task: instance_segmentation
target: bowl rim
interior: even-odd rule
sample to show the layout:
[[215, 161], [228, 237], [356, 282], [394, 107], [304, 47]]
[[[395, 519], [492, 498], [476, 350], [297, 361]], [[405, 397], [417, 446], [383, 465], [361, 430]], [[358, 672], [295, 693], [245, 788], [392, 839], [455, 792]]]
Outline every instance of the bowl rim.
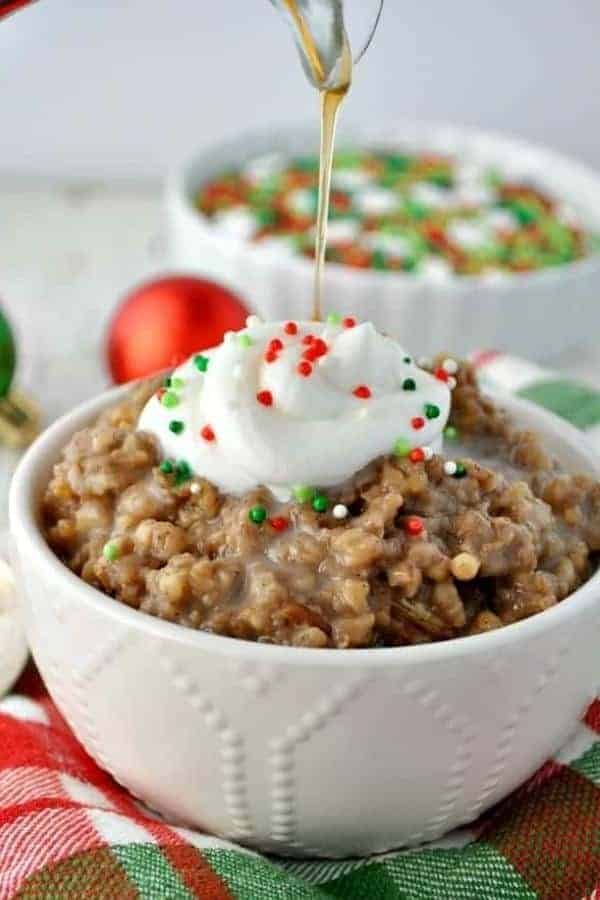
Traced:
[[[293, 665], [359, 667], [431, 662], [480, 653], [486, 656], [506, 646], [533, 638], [571, 618], [593, 604], [600, 593], [600, 568], [582, 586], [556, 605], [531, 617], [490, 632], [426, 644], [389, 647], [347, 649], [329, 648], [323, 649], [264, 644], [210, 633], [167, 621], [127, 606], [85, 582], [66, 567], [50, 548], [43, 537], [38, 519], [39, 490], [42, 473], [49, 470], [74, 432], [90, 423], [103, 410], [132, 388], [130, 383], [109, 390], [83, 403], [54, 422], [35, 440], [20, 461], [12, 479], [9, 498], [9, 517], [13, 552], [17, 558], [17, 580], [27, 577], [24, 571], [30, 558], [35, 557], [37, 573], [43, 572], [50, 585], [62, 580], [65, 591], [78, 591], [81, 602], [137, 631], [195, 648], [199, 651], [213, 652], [263, 663], [287, 662]], [[526, 414], [534, 429], [558, 436], [580, 460], [584, 471], [600, 476], [600, 459], [588, 444], [584, 434], [553, 414], [534, 404], [508, 394], [496, 393], [495, 397], [511, 412]]]
[[[195, 192], [202, 181], [195, 170], [202, 165], [213, 168], [212, 161], [224, 151], [239, 147], [240, 157], [245, 147], [263, 143], [265, 152], [284, 141], [315, 140], [318, 133], [315, 127], [281, 127], [274, 138], [273, 130], [251, 129], [236, 137], [231, 137], [203, 147], [169, 170], [166, 181], [166, 202], [176, 203], [188, 226], [194, 227], [207, 239], [228, 252], [246, 253], [256, 266], [268, 268], [281, 268], [309, 278], [315, 268], [312, 260], [296, 255], [280, 258], [265, 252], [261, 245], [218, 232], [209, 218], [200, 211], [194, 201]], [[574, 181], [585, 182], [587, 196], [585, 202], [593, 207], [590, 195], [594, 193], [600, 229], [600, 174], [589, 166], [543, 145], [509, 134], [434, 121], [404, 120], [391, 129], [340, 127], [339, 142], [354, 141], [369, 146], [397, 145], [422, 140], [423, 144], [468, 144], [472, 149], [473, 157], [483, 156], [478, 144], [494, 145], [499, 152], [526, 155], [530, 160], [535, 157], [540, 168], [568, 170]], [[341, 263], [332, 262], [328, 264], [326, 276], [329, 280], [348, 278], [370, 286], [380, 284], [392, 278], [397, 279], [403, 290], [429, 287], [452, 294], [466, 291], [509, 291], [530, 286], [544, 288], [560, 280], [562, 284], [589, 274], [600, 273], [600, 252], [570, 262], [529, 272], [503, 272], [501, 278], [492, 279], [483, 275], [453, 277], [440, 284], [433, 283], [407, 272], [353, 269]], [[563, 202], [578, 203], [574, 196], [560, 195]], [[594, 230], [592, 225], [586, 225], [586, 230]]]

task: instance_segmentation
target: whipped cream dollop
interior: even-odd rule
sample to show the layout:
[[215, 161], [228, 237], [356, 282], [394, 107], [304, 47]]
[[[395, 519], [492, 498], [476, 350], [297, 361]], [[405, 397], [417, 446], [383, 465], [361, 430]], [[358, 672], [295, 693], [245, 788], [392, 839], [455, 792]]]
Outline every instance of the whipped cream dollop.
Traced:
[[340, 485], [368, 463], [382, 455], [418, 447], [440, 450], [442, 431], [449, 415], [450, 392], [444, 372], [435, 376], [417, 366], [410, 355], [392, 338], [380, 334], [370, 322], [360, 323], [332, 315], [327, 322], [263, 322], [251, 316], [244, 331], [228, 333], [221, 345], [196, 355], [179, 367], [143, 409], [137, 428], [155, 435], [164, 458], [215, 484], [224, 493], [239, 495], [262, 484], [284, 501], [290, 497], [294, 487], [304, 485], [325, 488]]

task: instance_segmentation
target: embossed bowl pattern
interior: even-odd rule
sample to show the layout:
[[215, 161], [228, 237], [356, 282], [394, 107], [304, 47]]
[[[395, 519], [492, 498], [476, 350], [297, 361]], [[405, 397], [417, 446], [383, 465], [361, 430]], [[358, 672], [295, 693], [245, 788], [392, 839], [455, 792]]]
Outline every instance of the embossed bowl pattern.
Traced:
[[[294, 856], [337, 856], [364, 855], [424, 842], [473, 819], [516, 787], [566, 740], [597, 690], [600, 625], [600, 576], [596, 576], [563, 603], [526, 621], [492, 633], [425, 646], [346, 651], [265, 646], [192, 631], [132, 610], [85, 584], [62, 565], [45, 544], [37, 522], [37, 504], [51, 468], [71, 434], [117, 398], [120, 388], [84, 405], [52, 426], [26, 454], [13, 480], [10, 509], [16, 564], [23, 597], [28, 638], [37, 664], [56, 703], [89, 753], [131, 792], [170, 819], [265, 851]], [[505, 399], [515, 418], [543, 432], [549, 446], [568, 467], [598, 473], [598, 465], [578, 431], [523, 401]]]

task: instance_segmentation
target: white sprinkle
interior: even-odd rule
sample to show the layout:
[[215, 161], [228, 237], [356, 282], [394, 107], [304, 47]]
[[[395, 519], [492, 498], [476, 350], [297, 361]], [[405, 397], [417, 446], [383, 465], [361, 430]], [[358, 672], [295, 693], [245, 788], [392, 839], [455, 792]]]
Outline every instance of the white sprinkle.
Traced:
[[346, 518], [349, 513], [348, 508], [343, 504], [338, 504], [333, 507], [332, 513], [335, 519], [341, 520]]
[[489, 235], [484, 226], [470, 220], [461, 220], [457, 219], [449, 223], [447, 227], [446, 232], [450, 240], [467, 249], [476, 249], [485, 245], [489, 240]]
[[457, 380], [453, 376], [449, 376], [451, 377], [448, 377], [447, 382], [446, 381], [448, 387], [451, 391], [455, 389], [457, 384]]
[[581, 225], [581, 219], [574, 208], [567, 204], [565, 203], [559, 205], [556, 211], [557, 218], [564, 224], [571, 226], [577, 227]]
[[514, 215], [508, 210], [500, 208], [495, 208], [488, 211], [484, 217], [484, 221], [487, 227], [497, 232], [503, 232], [512, 233], [518, 228], [518, 222]]
[[370, 250], [376, 251], [380, 251], [389, 256], [396, 257], [402, 259], [408, 256], [411, 248], [408, 240], [400, 235], [387, 234], [376, 231], [372, 232], [367, 232], [361, 240], [361, 244]]
[[244, 177], [253, 182], [259, 182], [277, 175], [284, 169], [286, 162], [284, 155], [280, 153], [272, 152], [255, 158], [247, 163], [243, 170]]
[[224, 334], [224, 338], [223, 338], [225, 342], [230, 342], [236, 338], [236, 333], [232, 331], [228, 331]]
[[417, 362], [419, 367], [425, 369], [432, 369], [432, 360], [427, 357], [420, 357]]
[[363, 406], [358, 409], [356, 413], [356, 417], [357, 419], [361, 419], [366, 418], [369, 414], [369, 409], [367, 406]]
[[354, 200], [354, 205], [366, 216], [379, 216], [398, 211], [399, 206], [398, 194], [394, 191], [376, 186], [366, 189], [355, 195]]
[[434, 454], [434, 452], [432, 448], [428, 446], [422, 447], [425, 460], [431, 460]]
[[289, 193], [285, 201], [288, 208], [294, 213], [298, 215], [312, 217], [315, 211], [315, 198], [313, 193], [310, 189], [300, 188]]
[[200, 485], [196, 482], [192, 482], [189, 489], [191, 494], [196, 494], [200, 493], [201, 487], [200, 489]]
[[238, 207], [233, 207], [226, 210], [222, 210], [216, 213], [212, 220], [216, 228], [229, 237], [244, 241], [250, 240], [256, 233], [259, 229], [255, 217], [249, 210]]
[[457, 469], [456, 461], [446, 461], [444, 464], [444, 470], [445, 474], [452, 476], [456, 473]]
[[448, 358], [443, 361], [442, 365], [442, 369], [450, 375], [454, 375], [458, 370], [458, 363], [453, 358]]
[[239, 380], [241, 378], [242, 374], [242, 365], [239, 363], [234, 366], [232, 371], [232, 375], [235, 380]]
[[332, 183], [334, 188], [339, 190], [350, 191], [358, 190], [372, 186], [374, 182], [371, 174], [362, 169], [337, 169], [332, 174]]
[[438, 284], [446, 283], [453, 278], [453, 271], [450, 265], [443, 259], [434, 257], [424, 260], [416, 271], [417, 276], [427, 281]]
[[456, 200], [455, 194], [451, 189], [442, 187], [432, 184], [422, 182], [417, 184], [411, 189], [410, 196], [412, 200], [426, 207], [434, 209], [448, 209], [456, 205]]
[[262, 320], [258, 316], [254, 315], [249, 315], [246, 320], [246, 326], [249, 328], [255, 327], [262, 324]]

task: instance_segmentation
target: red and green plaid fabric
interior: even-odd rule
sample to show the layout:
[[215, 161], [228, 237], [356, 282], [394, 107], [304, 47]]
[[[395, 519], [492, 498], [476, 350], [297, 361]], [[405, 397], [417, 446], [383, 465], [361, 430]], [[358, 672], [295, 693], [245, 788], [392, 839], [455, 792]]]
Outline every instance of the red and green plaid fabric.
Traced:
[[[207, 835], [168, 825], [132, 798], [90, 759], [60, 716], [32, 667], [21, 679], [13, 693], [0, 702], [0, 900], [184, 900], [414, 900], [600, 900], [600, 700], [593, 703], [575, 735], [555, 760], [549, 761], [527, 784], [476, 823], [418, 851], [392, 853], [366, 860], [324, 861], [285, 861], [262, 857]], [[586, 430], [591, 440], [600, 443], [600, 394], [580, 385], [574, 386], [526, 364], [491, 353], [476, 358], [484, 383], [505, 387], [553, 409]]]
[[33, 669], [28, 670], [12, 693], [0, 703], [0, 898], [28, 900], [225, 900], [343, 900], [511, 900], [515, 898], [547, 898], [551, 900], [600, 899], [600, 700], [593, 704], [571, 743], [520, 790], [477, 823], [421, 851], [393, 853], [367, 860], [327, 861], [286, 861], [264, 858], [217, 839], [166, 824], [132, 798], [90, 759], [61, 717]]

